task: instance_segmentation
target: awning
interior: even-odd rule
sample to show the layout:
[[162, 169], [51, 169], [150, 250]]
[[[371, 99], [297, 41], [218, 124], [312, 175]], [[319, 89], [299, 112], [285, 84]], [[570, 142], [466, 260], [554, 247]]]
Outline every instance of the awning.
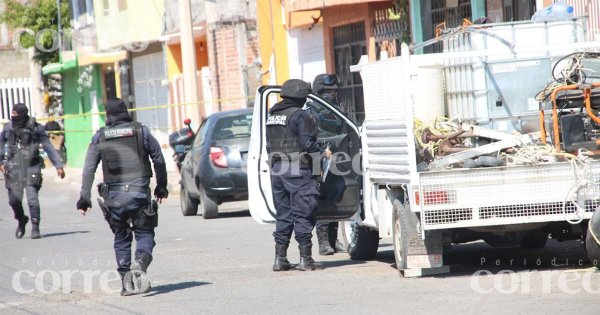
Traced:
[[99, 53], [94, 53], [85, 55], [79, 57], [79, 66], [84, 66], [96, 64], [113, 64], [116, 62], [127, 59], [127, 51], [125, 50], [115, 52]]
[[76, 57], [75, 59], [65, 60], [64, 59], [62, 63], [55, 63], [47, 64], [46, 66], [42, 67], [42, 71], [43, 75], [58, 74], [64, 72], [68, 70], [77, 68], [78, 67], [78, 63]]

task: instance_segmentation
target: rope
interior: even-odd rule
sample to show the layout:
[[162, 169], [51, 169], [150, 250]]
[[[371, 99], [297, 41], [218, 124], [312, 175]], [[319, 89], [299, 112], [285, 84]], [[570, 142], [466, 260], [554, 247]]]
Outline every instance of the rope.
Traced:
[[593, 179], [593, 175], [590, 168], [590, 159], [583, 150], [580, 150], [577, 159], [572, 159], [571, 163], [575, 179], [575, 183], [568, 192], [563, 205], [563, 215], [567, 215], [566, 210], [567, 202], [571, 202], [575, 207], [574, 215], [578, 218], [576, 219], [567, 219], [566, 221], [571, 224], [578, 224], [583, 221], [586, 210], [585, 204], [586, 200], [594, 200], [599, 198], [599, 190]]
[[505, 161], [507, 166], [528, 165], [549, 164], [556, 163], [561, 158], [563, 159], [574, 160], [578, 158], [576, 156], [568, 153], [557, 152], [554, 147], [549, 145], [537, 144], [530, 144], [526, 146], [514, 149], [517, 153], [508, 154], [510, 153], [501, 152], [498, 157]]
[[428, 151], [433, 156], [435, 156], [437, 152], [442, 139], [436, 141], [424, 142], [423, 135], [426, 131], [435, 136], [444, 137], [450, 134], [458, 132], [460, 129], [457, 123], [453, 120], [442, 116], [438, 116], [429, 123], [425, 123], [415, 117], [414, 120], [414, 134], [419, 147], [424, 151]]

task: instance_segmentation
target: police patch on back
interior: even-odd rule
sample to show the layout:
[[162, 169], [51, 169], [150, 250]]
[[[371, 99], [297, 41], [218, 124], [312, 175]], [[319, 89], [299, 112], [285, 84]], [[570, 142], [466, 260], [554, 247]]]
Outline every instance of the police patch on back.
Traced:
[[104, 135], [106, 140], [118, 138], [129, 137], [131, 137], [135, 135], [135, 131], [133, 127], [125, 127], [127, 128], [109, 129], [105, 129], [104, 131]]
[[267, 120], [266, 125], [269, 126], [277, 125], [286, 126], [287, 124], [287, 116], [285, 115], [278, 114], [274, 115], [270, 115]]

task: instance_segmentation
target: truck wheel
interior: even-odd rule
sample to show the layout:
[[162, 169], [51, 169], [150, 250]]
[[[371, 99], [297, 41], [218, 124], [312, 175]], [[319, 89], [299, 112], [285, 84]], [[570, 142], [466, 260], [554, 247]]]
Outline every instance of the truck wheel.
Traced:
[[408, 215], [411, 215], [413, 213], [408, 213], [407, 211], [399, 200], [395, 200], [393, 204], [393, 229], [392, 227], [393, 237], [394, 253], [396, 264], [396, 268], [401, 271], [407, 268], [407, 253], [409, 237], [407, 232], [408, 230]]
[[367, 260], [374, 259], [377, 253], [379, 242], [379, 231], [360, 226], [354, 221], [344, 221], [342, 225], [342, 232], [344, 240], [348, 246], [348, 253], [351, 259], [358, 260]]
[[200, 196], [200, 205], [201, 214], [204, 219], [208, 219], [215, 218], [218, 216], [218, 203], [212, 198], [206, 194], [205, 190], [201, 187], [199, 188]]
[[536, 230], [532, 231], [523, 237], [520, 242], [520, 248], [527, 249], [537, 249], [541, 248], [545, 246], [548, 240], [548, 233], [542, 230]]
[[183, 216], [193, 216], [197, 214], [198, 210], [198, 200], [195, 199], [190, 197], [184, 184], [180, 184], [180, 201], [181, 209]]
[[600, 246], [596, 241], [591, 232], [589, 228], [588, 229], [585, 241], [585, 245], [587, 254], [590, 261], [596, 268], [600, 269]]

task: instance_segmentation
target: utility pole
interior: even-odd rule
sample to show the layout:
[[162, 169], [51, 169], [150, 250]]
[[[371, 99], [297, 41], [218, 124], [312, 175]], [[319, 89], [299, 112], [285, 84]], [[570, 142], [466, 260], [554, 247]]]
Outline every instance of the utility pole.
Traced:
[[182, 60], [184, 87], [184, 95], [185, 103], [195, 103], [199, 105], [187, 105], [197, 110], [190, 111], [199, 115], [198, 123], [200, 123], [200, 119], [204, 119], [205, 113], [204, 104], [198, 104], [199, 99], [198, 94], [197, 71], [195, 44], [193, 34], [193, 27], [191, 13], [191, 7], [190, 0], [179, 0], [180, 30], [180, 37], [182, 56]]

